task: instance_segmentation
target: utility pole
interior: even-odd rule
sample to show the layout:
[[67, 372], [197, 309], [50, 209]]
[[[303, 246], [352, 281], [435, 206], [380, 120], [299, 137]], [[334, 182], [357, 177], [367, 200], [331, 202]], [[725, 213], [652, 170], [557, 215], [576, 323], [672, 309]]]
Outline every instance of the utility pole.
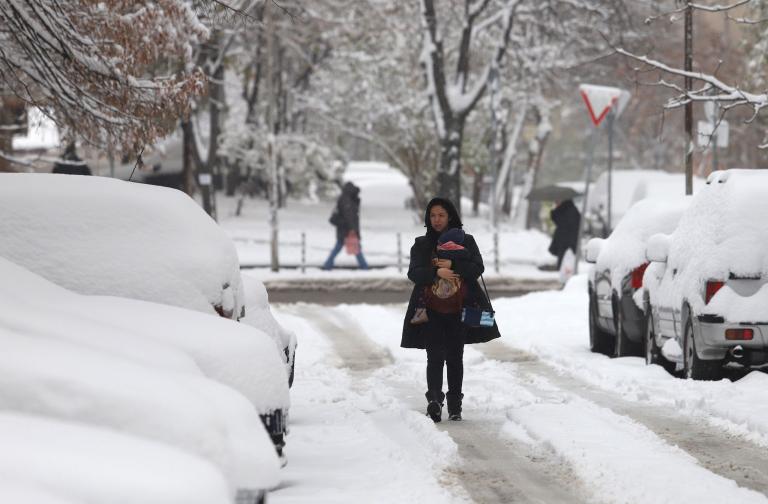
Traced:
[[497, 184], [498, 172], [497, 140], [498, 140], [498, 121], [496, 112], [497, 104], [498, 78], [498, 69], [494, 63], [490, 69], [489, 79], [490, 83], [491, 130], [490, 155], [489, 157], [491, 166], [492, 182], [490, 194], [490, 211], [491, 223], [495, 231], [498, 227], [498, 205], [496, 188]]
[[[693, 103], [689, 98], [685, 106], [685, 155], [686, 195], [691, 195], [693, 192], [693, 157], [694, 144], [693, 133]], [[690, 2], [686, 2], [685, 10], [684, 37], [685, 43], [684, 68], [686, 72], [692, 72], [693, 50], [693, 8]], [[689, 95], [692, 90], [692, 77], [686, 76], [684, 81], [685, 91]]]

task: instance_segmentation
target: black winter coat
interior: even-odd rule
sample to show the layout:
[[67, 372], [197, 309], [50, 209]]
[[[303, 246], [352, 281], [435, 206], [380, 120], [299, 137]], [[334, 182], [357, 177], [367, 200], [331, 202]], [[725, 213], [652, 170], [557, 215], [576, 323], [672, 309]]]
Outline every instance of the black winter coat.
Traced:
[[[421, 236], [416, 238], [415, 242], [411, 249], [408, 277], [414, 284], [404, 321], [402, 334], [401, 347], [408, 348], [419, 348], [424, 349], [431, 323], [414, 325], [410, 323], [415, 311], [417, 300], [424, 288], [432, 284], [437, 276], [437, 268], [432, 265], [432, 256], [436, 246], [436, 241], [428, 236]], [[473, 237], [467, 233], [463, 244], [468, 252], [468, 257], [464, 259], [457, 259], [453, 261], [452, 269], [467, 283], [467, 291], [464, 306], [478, 306], [484, 309], [490, 309], [490, 303], [478, 281], [484, 270], [483, 260], [477, 245]], [[461, 325], [465, 332], [465, 343], [482, 343], [500, 337], [499, 329], [495, 323], [493, 327], [472, 328]]]
[[572, 200], [566, 200], [551, 211], [550, 216], [556, 227], [551, 243], [548, 250], [552, 254], [558, 257], [559, 262], [568, 248], [572, 249], [575, 253], [577, 244], [580, 220], [580, 213], [576, 207]]
[[360, 207], [359, 188], [351, 182], [347, 182], [342, 189], [342, 193], [337, 200], [337, 205], [334, 211], [338, 216], [337, 224], [335, 224], [336, 230], [336, 236], [338, 241], [343, 241], [346, 237], [349, 231], [354, 231], [360, 237], [359, 213]]

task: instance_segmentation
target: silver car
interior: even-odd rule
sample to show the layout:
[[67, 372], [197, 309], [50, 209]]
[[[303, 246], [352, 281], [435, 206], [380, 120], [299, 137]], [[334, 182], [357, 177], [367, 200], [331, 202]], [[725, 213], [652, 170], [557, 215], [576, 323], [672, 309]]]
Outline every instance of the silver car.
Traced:
[[646, 316], [641, 296], [635, 294], [643, 288], [643, 276], [648, 263], [645, 257], [646, 240], [653, 234], [673, 231], [690, 200], [679, 194], [676, 198], [649, 198], [639, 201], [630, 208], [607, 239], [594, 238], [587, 243], [586, 261], [594, 264], [588, 275], [590, 351], [610, 354], [616, 357], [641, 354], [646, 327]]
[[675, 363], [687, 379], [719, 379], [723, 374], [723, 365], [728, 364], [749, 367], [768, 366], [768, 236], [768, 170], [728, 170], [713, 173], [702, 190], [696, 194], [674, 233], [654, 235], [649, 239], [645, 254], [651, 263], [644, 276], [648, 321], [646, 336], [647, 360], [652, 364], [662, 357]]

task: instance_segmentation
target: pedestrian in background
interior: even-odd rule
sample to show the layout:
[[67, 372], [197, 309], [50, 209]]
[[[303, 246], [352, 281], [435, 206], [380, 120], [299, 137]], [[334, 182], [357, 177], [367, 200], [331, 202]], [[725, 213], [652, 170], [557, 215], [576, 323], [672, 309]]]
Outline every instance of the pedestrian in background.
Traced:
[[557, 268], [560, 269], [566, 252], [570, 249], [575, 257], [581, 216], [572, 199], [567, 199], [557, 203], [550, 213], [551, 219], [555, 225], [555, 231], [549, 248], [549, 252], [557, 257]]
[[[427, 415], [435, 422], [441, 421], [443, 402], [446, 398], [449, 420], [462, 420], [463, 348], [465, 343], [479, 343], [500, 337], [498, 326], [476, 327], [465, 326], [461, 320], [462, 307], [477, 307], [490, 310], [490, 302], [477, 282], [484, 270], [482, 256], [474, 239], [471, 234], [452, 232], [462, 240], [461, 246], [465, 253], [455, 255], [453, 259], [438, 257], [438, 240], [442, 233], [448, 230], [461, 230], [463, 225], [453, 203], [443, 198], [434, 198], [428, 204], [425, 214], [426, 235], [417, 237], [411, 249], [408, 277], [414, 284], [403, 325], [401, 347], [426, 349], [427, 357]], [[425, 322], [413, 318], [423, 296], [425, 300], [427, 314]], [[443, 367], [447, 367], [448, 395], [443, 393]]]
[[346, 247], [347, 253], [356, 257], [360, 269], [367, 270], [369, 267], [363, 255], [360, 243], [360, 227], [359, 223], [360, 209], [360, 188], [351, 182], [347, 182], [342, 188], [342, 192], [337, 201], [336, 206], [329, 220], [336, 227], [336, 243], [322, 267], [323, 270], [331, 270], [334, 266], [334, 260], [341, 250]]

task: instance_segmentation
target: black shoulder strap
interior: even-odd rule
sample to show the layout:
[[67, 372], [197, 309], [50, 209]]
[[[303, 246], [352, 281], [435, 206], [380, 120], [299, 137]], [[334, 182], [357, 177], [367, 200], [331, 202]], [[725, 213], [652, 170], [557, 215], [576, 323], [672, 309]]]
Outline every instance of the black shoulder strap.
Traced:
[[492, 303], [491, 302], [490, 297], [488, 294], [487, 288], [482, 275], [481, 274], [481, 279], [485, 293], [487, 299], [492, 311], [493, 311]]

